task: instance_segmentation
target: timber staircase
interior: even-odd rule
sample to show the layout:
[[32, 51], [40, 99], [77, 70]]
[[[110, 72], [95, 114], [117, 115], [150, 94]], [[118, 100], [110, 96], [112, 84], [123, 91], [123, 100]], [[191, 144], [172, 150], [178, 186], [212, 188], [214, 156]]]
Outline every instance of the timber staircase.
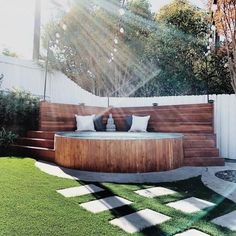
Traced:
[[15, 145], [13, 145], [13, 150], [14, 150], [22, 155], [26, 155], [31, 156], [37, 159], [40, 159], [51, 162], [54, 162], [55, 157], [54, 142], [54, 136], [55, 132], [48, 131], [28, 131], [27, 136], [18, 139]]
[[184, 165], [187, 166], [217, 166], [224, 165], [224, 158], [219, 157], [219, 150], [216, 146], [216, 135], [214, 134], [184, 134], [183, 146], [184, 150]]

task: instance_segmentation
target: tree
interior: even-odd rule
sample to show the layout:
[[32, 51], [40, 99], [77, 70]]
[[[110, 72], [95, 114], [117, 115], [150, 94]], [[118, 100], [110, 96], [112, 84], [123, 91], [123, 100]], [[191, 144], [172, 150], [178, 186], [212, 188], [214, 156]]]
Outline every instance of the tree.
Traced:
[[[106, 88], [103, 83], [110, 87], [110, 83], [106, 75], [107, 66], [105, 66], [109, 61], [112, 52], [116, 29], [115, 18], [112, 14], [106, 15], [110, 12], [93, 2], [83, 0], [75, 2], [70, 12], [56, 22], [52, 22], [47, 25], [45, 34], [44, 35], [44, 46], [47, 47], [48, 36], [49, 37], [51, 46], [50, 61], [52, 65], [63, 72], [82, 87], [92, 92], [96, 92], [95, 90], [99, 91], [98, 94], [106, 93]], [[67, 24], [67, 29], [63, 30], [63, 24]], [[111, 4], [110, 5], [113, 11], [114, 5]]]
[[[231, 79], [231, 83], [233, 88], [236, 94], [236, 1], [234, 0], [217, 0], [217, 6], [215, 14], [213, 14], [213, 22], [214, 22], [219, 33], [223, 36], [224, 40], [223, 46], [225, 47], [227, 53], [228, 61], [228, 67], [230, 71]], [[209, 4], [211, 8], [213, 3], [213, 0], [209, 0]]]
[[6, 56], [18, 58], [18, 57], [17, 53], [9, 50], [10, 49], [5, 48], [2, 50], [2, 54]]
[[175, 0], [161, 9], [154, 17], [150, 10], [150, 3], [146, 0], [139, 0], [127, 1], [125, 9], [121, 11], [119, 0], [75, 0], [69, 13], [64, 14], [56, 21], [52, 22], [46, 26], [43, 39], [44, 47], [47, 48], [48, 40], [50, 49], [49, 58], [50, 64], [64, 73], [83, 88], [96, 94], [102, 96], [162, 96], [196, 94], [204, 94], [208, 92], [227, 93], [231, 92], [228, 81], [228, 73], [224, 63], [226, 58], [224, 52], [209, 55], [205, 55], [207, 48], [209, 23], [207, 20], [208, 14], [184, 0]]
[[202, 58], [200, 63], [196, 63], [195, 66], [198, 68], [195, 68], [196, 74], [197, 77], [200, 78], [205, 81], [207, 86], [208, 94], [229, 94], [233, 93], [233, 90], [231, 84], [230, 74], [228, 68], [225, 66], [227, 61], [227, 54], [225, 51], [221, 50], [216, 50], [208, 54], [208, 53]]
[[[82, 87], [98, 95], [109, 96], [129, 96], [138, 87], [145, 83], [145, 79], [149, 79], [156, 70], [151, 64], [144, 61], [142, 56], [142, 52], [144, 48], [145, 40], [149, 31], [147, 24], [147, 19], [134, 13], [134, 8], [126, 10], [125, 15], [120, 15], [120, 0], [115, 0], [111, 1], [105, 0], [101, 1], [96, 0], [92, 1], [81, 0], [75, 2], [71, 11], [63, 17], [57, 22], [52, 22], [46, 26], [43, 40], [45, 48], [49, 39], [51, 52], [49, 58], [52, 65], [63, 72]], [[67, 25], [66, 30], [62, 28], [65, 23]]]
[[145, 87], [140, 89], [138, 92], [140, 96], [146, 96], [150, 92], [149, 96], [162, 95], [177, 95], [217, 93], [232, 93], [230, 86], [229, 74], [227, 68], [225, 68], [225, 53], [222, 51], [213, 52], [208, 55], [206, 54], [208, 38], [208, 31], [209, 25], [207, 20], [208, 16], [206, 12], [192, 5], [188, 1], [180, 0], [174, 0], [169, 4], [160, 9], [160, 11], [156, 13], [155, 18], [159, 26], [158, 30], [152, 34], [147, 43], [146, 48], [147, 55], [159, 65], [161, 72], [152, 82]]
[[150, 60], [154, 60], [156, 65], [160, 67], [161, 71], [159, 75], [155, 79], [156, 94], [149, 94], [152, 95], [175, 95], [198, 94], [206, 93], [206, 82], [197, 76], [196, 69], [196, 63], [201, 63], [204, 56], [205, 45], [207, 29], [206, 14], [198, 8], [183, 0], [174, 0], [174, 1], [160, 9], [160, 11], [155, 15], [155, 19], [158, 26], [157, 30], [151, 34], [146, 45], [146, 53]]
[[204, 38], [206, 33], [207, 33], [207, 16], [205, 12], [197, 7], [192, 5], [186, 0], [173, 0], [171, 3], [166, 5], [161, 8], [159, 12], [156, 13], [155, 18], [157, 22], [165, 23], [167, 25], [171, 25], [175, 26], [178, 30], [184, 33], [192, 35], [193, 37], [197, 36], [199, 38]]
[[152, 19], [153, 16], [150, 9], [151, 7], [151, 5], [149, 1], [145, 0], [130, 0], [129, 2], [128, 0], [127, 8], [136, 15], [143, 17], [147, 19]]

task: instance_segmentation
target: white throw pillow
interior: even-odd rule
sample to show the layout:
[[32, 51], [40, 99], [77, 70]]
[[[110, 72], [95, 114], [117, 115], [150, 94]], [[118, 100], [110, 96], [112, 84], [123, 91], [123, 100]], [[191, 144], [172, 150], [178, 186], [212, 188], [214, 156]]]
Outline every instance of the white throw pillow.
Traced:
[[130, 129], [129, 132], [146, 132], [147, 130], [148, 122], [150, 118], [150, 116], [145, 116], [143, 117], [132, 115], [132, 124]]
[[77, 130], [75, 131], [97, 131], [95, 130], [94, 121], [95, 115], [82, 116], [80, 115], [75, 115], [76, 119], [77, 126]]

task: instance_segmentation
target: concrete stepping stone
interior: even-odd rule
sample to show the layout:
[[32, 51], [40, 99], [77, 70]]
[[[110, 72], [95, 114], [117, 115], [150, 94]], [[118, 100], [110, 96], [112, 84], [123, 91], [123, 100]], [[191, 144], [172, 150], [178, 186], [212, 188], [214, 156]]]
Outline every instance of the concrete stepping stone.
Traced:
[[227, 214], [214, 219], [211, 222], [213, 223], [227, 228], [233, 231], [236, 231], [236, 210], [232, 212]]
[[149, 209], [145, 209], [134, 213], [112, 220], [108, 223], [119, 227], [123, 230], [128, 233], [133, 233], [138, 232], [148, 227], [154, 226], [155, 225], [160, 224], [172, 218], [162, 214]]
[[186, 231], [185, 231], [181, 233], [176, 234], [173, 236], [209, 236], [211, 235], [207, 234], [195, 229], [191, 229]]
[[175, 191], [162, 187], [151, 187], [153, 188], [144, 189], [135, 191], [135, 193], [136, 193], [140, 195], [148, 198], [152, 198], [162, 196], [174, 194], [176, 193]]
[[88, 185], [85, 185], [77, 187], [73, 187], [60, 190], [57, 190], [57, 192], [61, 194], [65, 197], [74, 197], [81, 196], [98, 192], [104, 191], [105, 190], [95, 185], [91, 184]]
[[209, 207], [211, 207], [215, 205], [214, 203], [197, 198], [193, 197], [189, 197], [191, 198], [184, 199], [179, 201], [173, 202], [166, 204], [166, 205], [174, 208], [183, 212], [188, 213], [194, 213]]
[[123, 198], [116, 196], [111, 196], [113, 197], [109, 197], [97, 200], [91, 201], [84, 203], [80, 204], [80, 206], [81, 206], [87, 210], [93, 213], [97, 213], [111, 209], [119, 207], [126, 205], [128, 205], [132, 204], [132, 202]]

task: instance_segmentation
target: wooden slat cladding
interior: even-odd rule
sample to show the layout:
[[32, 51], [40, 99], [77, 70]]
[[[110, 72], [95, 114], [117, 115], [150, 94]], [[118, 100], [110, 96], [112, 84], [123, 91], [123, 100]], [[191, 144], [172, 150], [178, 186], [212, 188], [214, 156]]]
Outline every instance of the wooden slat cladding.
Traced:
[[121, 140], [87, 139], [72, 138], [59, 136], [57, 134], [56, 139], [56, 149], [55, 162], [60, 165], [65, 167], [78, 169], [81, 170], [101, 172], [126, 173], [136, 173], [162, 171], [174, 169], [183, 166], [183, 149], [182, 138], [157, 139], [149, 140], [144, 139], [136, 140]]
[[103, 114], [103, 112], [107, 109], [105, 108], [80, 105], [60, 104], [55, 103], [41, 102], [40, 106], [39, 123], [39, 129], [43, 131], [71, 131], [76, 129], [75, 116], [75, 114], [87, 115], [98, 114]]
[[[213, 104], [195, 104], [193, 105], [177, 105], [169, 106], [147, 107], [123, 108], [112, 108], [112, 113], [117, 126], [118, 130], [124, 131], [126, 126], [125, 125], [125, 117], [133, 114], [142, 116], [149, 115], [151, 116], [148, 127], [148, 131], [161, 132], [168, 132], [191, 133], [214, 133], [213, 124]], [[106, 117], [105, 120], [106, 123]]]
[[[183, 147], [184, 151], [184, 165], [195, 166], [220, 165], [224, 165], [224, 159], [219, 157], [219, 151], [216, 147], [216, 138], [213, 127], [213, 104], [176, 105], [170, 106], [146, 107], [114, 108], [89, 107], [81, 105], [71, 105], [42, 102], [40, 108], [40, 131], [30, 131], [27, 135], [25, 146], [19, 146], [25, 153], [29, 149], [31, 154], [45, 159], [52, 158], [49, 160], [53, 161], [54, 153], [53, 149], [47, 150], [50, 146], [52, 149], [52, 143], [54, 139], [54, 134], [58, 131], [72, 131], [76, 129], [75, 118], [75, 114], [85, 115], [96, 114], [100, 114], [104, 117], [103, 122], [106, 123], [109, 113], [113, 114], [118, 131], [125, 131], [125, 120], [127, 116], [133, 114], [142, 116], [147, 115], [151, 116], [148, 127], [148, 131], [159, 132], [175, 132], [184, 133]], [[126, 144], [127, 158], [124, 153], [120, 167], [116, 165], [111, 158], [104, 159], [101, 167], [100, 164], [87, 163], [83, 160], [79, 161], [81, 157], [75, 157], [75, 168], [84, 168], [86, 164], [86, 169], [91, 170], [102, 170], [104, 164], [107, 168], [111, 165], [115, 164], [114, 168], [108, 171], [120, 171], [120, 168], [126, 166], [128, 171], [136, 171], [140, 168], [145, 168], [140, 171], [156, 171], [164, 168], [165, 164], [165, 157], [161, 157], [156, 153], [156, 149], [160, 150], [163, 146], [154, 145], [155, 148], [148, 149], [148, 144], [142, 143], [140, 149], [141, 151], [144, 147], [150, 155], [156, 155], [156, 159], [160, 166], [153, 163], [154, 156], [152, 160], [148, 159], [147, 163], [143, 165], [136, 156], [145, 155], [141, 153], [136, 155], [134, 150]], [[94, 143], [91, 147], [92, 153], [88, 154], [89, 150], [85, 149], [91, 144], [89, 143], [81, 148], [81, 155], [98, 155], [103, 150], [99, 143]], [[120, 155], [115, 142], [109, 144], [110, 148], [107, 152], [109, 157], [113, 155], [112, 150], [116, 152], [116, 157]], [[181, 163], [173, 163], [168, 168], [177, 167]], [[130, 152], [134, 152], [134, 160], [129, 160], [130, 156]], [[132, 161], [137, 161], [137, 165], [132, 165]], [[61, 155], [70, 155], [70, 148], [67, 153]], [[98, 152], [94, 154], [95, 147]], [[44, 140], [34, 140], [36, 139], [46, 139]], [[46, 150], [41, 150], [43, 146]], [[178, 151], [174, 149], [178, 156]], [[26, 142], [29, 138], [30, 142]]]
[[214, 133], [213, 124], [213, 104], [201, 104], [162, 106], [152, 107], [136, 107], [114, 108], [90, 107], [91, 106], [61, 104], [42, 102], [40, 106], [40, 122], [39, 124], [40, 130], [51, 131], [69, 131], [75, 130], [76, 127], [74, 114], [79, 114], [84, 115], [99, 114], [104, 116], [103, 122], [106, 124], [109, 113], [112, 113], [117, 127], [118, 131], [126, 131], [125, 120], [126, 117], [133, 114], [142, 116], [147, 115], [151, 116], [148, 127], [148, 131], [159, 132], [168, 132], [191, 133]]

